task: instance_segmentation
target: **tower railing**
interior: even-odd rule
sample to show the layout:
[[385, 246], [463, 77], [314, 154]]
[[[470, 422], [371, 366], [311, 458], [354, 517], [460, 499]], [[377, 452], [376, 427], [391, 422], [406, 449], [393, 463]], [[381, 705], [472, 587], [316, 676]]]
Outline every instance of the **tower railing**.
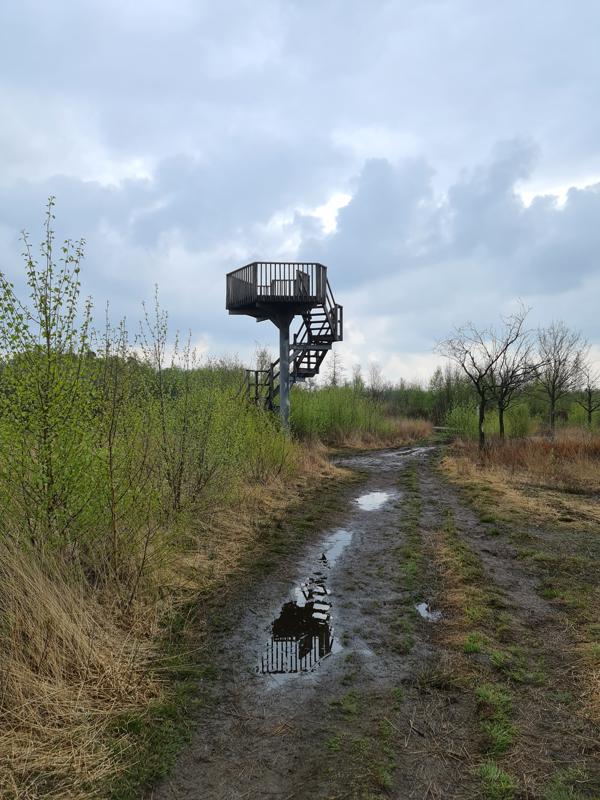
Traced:
[[327, 303], [327, 269], [323, 264], [304, 262], [253, 262], [227, 274], [226, 309], [233, 309], [258, 302], [314, 303], [323, 304]]

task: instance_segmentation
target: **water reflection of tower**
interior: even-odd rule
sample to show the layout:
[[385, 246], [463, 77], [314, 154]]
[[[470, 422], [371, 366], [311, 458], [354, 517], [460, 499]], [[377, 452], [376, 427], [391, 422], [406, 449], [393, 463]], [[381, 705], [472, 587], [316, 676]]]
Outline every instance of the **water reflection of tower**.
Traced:
[[271, 639], [267, 646], [261, 662], [261, 672], [270, 674], [277, 673], [292, 673], [311, 670], [323, 658], [331, 652], [333, 641], [333, 636], [330, 620], [330, 605], [326, 599], [327, 591], [324, 586], [324, 581], [311, 580], [301, 587], [304, 603], [301, 599], [285, 603], [278, 618], [273, 622]]

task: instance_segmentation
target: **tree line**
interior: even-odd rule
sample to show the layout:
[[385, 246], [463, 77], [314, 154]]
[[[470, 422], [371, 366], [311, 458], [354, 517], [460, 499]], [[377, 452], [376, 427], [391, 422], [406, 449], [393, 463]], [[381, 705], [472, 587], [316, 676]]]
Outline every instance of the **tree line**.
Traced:
[[525, 328], [529, 309], [521, 306], [516, 312], [503, 319], [500, 327], [478, 328], [471, 322], [457, 328], [452, 335], [438, 344], [437, 350], [457, 365], [470, 383], [477, 397], [479, 447], [485, 448], [485, 417], [487, 409], [494, 406], [498, 415], [500, 438], [505, 436], [505, 415], [526, 389], [535, 386], [546, 398], [550, 433], [555, 433], [558, 402], [568, 394], [579, 391], [575, 399], [584, 409], [591, 427], [593, 413], [600, 405], [598, 394], [598, 378], [589, 361], [589, 345], [579, 332], [571, 330], [562, 322], [556, 321], [535, 331]]
[[[452, 410], [477, 408], [477, 431], [480, 447], [485, 447], [487, 418], [492, 410], [496, 413], [499, 437], [505, 438], [507, 415], [516, 413], [515, 408], [526, 402], [529, 409], [546, 418], [550, 434], [554, 433], [557, 423], [565, 417], [564, 404], [577, 405], [591, 429], [595, 412], [600, 410], [600, 377], [590, 360], [590, 346], [580, 332], [571, 330], [562, 321], [553, 321], [547, 326], [533, 330], [526, 326], [530, 309], [520, 306], [514, 313], [502, 319], [497, 327], [478, 327], [470, 322], [456, 328], [450, 336], [437, 344], [436, 350], [448, 359], [448, 363], [436, 369], [427, 387], [403, 380], [394, 385], [385, 380], [380, 366], [375, 362], [370, 362], [365, 376], [360, 364], [355, 364], [349, 376], [337, 352], [331, 355], [325, 375], [325, 385], [332, 387], [351, 386], [355, 391], [374, 400], [392, 416], [426, 417], [439, 425], [450, 423]], [[317, 389], [317, 383], [306, 388]]]

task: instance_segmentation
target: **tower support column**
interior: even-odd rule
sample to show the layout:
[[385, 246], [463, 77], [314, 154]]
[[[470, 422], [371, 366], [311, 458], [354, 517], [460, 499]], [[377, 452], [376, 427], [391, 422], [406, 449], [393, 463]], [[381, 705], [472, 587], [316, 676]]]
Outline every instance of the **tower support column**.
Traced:
[[289, 430], [290, 398], [290, 360], [289, 356], [290, 350], [290, 324], [294, 314], [280, 314], [277, 319], [276, 323], [279, 329], [279, 392], [280, 414], [282, 425], [285, 430]]

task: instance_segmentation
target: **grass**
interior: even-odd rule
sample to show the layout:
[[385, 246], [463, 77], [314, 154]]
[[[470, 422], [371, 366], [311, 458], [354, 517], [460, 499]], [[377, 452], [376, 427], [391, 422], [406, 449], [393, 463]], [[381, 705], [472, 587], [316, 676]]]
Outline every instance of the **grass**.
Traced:
[[[594, 528], [600, 521], [600, 512], [595, 498], [600, 489], [600, 435], [579, 429], [567, 429], [558, 432], [554, 440], [540, 437], [502, 441], [491, 439], [483, 455], [479, 453], [475, 443], [468, 441], [457, 441], [443, 461], [443, 468], [447, 475], [458, 483], [477, 509], [482, 521], [499, 522], [512, 519], [525, 521], [532, 519], [555, 524], [563, 528], [575, 524]], [[490, 511], [490, 503], [494, 503], [494, 512]]]
[[477, 772], [482, 782], [482, 786], [485, 800], [511, 800], [517, 796], [518, 788], [518, 782], [514, 776], [500, 768], [494, 761], [487, 761], [478, 768]]
[[512, 708], [512, 698], [502, 685], [484, 684], [475, 688], [475, 694], [479, 705], [480, 713], [485, 717], [481, 724], [488, 738], [488, 751], [494, 755], [502, 754], [509, 748], [513, 741], [515, 731], [510, 719]]
[[363, 389], [350, 386], [326, 387], [316, 391], [294, 387], [291, 400], [291, 424], [295, 433], [302, 438], [317, 439], [335, 446], [367, 447], [372, 446], [397, 446], [423, 440], [431, 436], [433, 426], [428, 421], [416, 419], [399, 419], [387, 415], [383, 404], [370, 397]]
[[[452, 525], [446, 525], [444, 565], [457, 610], [462, 608], [463, 618], [453, 632], [477, 659], [467, 673], [477, 695], [480, 724], [485, 735], [484, 748], [490, 758], [478, 771], [486, 798], [516, 797], [523, 791], [510, 771], [511, 760], [530, 765], [525, 777], [527, 789], [545, 800], [591, 797], [585, 773], [586, 760], [572, 753], [573, 768], [548, 778], [537, 759], [536, 749], [527, 739], [534, 721], [527, 709], [544, 708], [540, 722], [543, 735], [567, 742], [569, 728], [578, 733], [584, 728], [592, 739], [600, 716], [600, 667], [598, 642], [594, 634], [600, 595], [600, 540], [597, 536], [599, 515], [594, 494], [600, 486], [600, 438], [582, 432], [562, 431], [555, 440], [535, 439], [492, 444], [482, 459], [471, 444], [456, 443], [441, 461], [442, 471], [452, 480], [481, 522], [493, 516], [500, 533], [484, 550], [493, 547], [496, 558], [503, 558], [507, 566], [513, 558], [520, 581], [530, 581], [547, 604], [546, 620], [552, 620], [556, 633], [547, 641], [536, 635], [514, 611], [490, 585], [477, 578], [477, 568], [465, 557]], [[490, 530], [480, 528], [476, 535], [482, 538], [493, 535]], [[491, 614], [472, 613], [473, 606], [487, 608]]]
[[552, 777], [545, 788], [543, 794], [543, 800], [584, 800], [590, 796], [579, 791], [579, 785], [585, 785], [587, 782], [587, 777], [584, 771], [577, 768], [573, 768], [566, 770], [562, 770]]
[[463, 646], [463, 652], [466, 654], [472, 654], [481, 653], [484, 648], [485, 641], [482, 635], [478, 632], [472, 631], [467, 634]]
[[[519, 726], [516, 719], [512, 686], [513, 680], [510, 670], [517, 656], [499, 645], [502, 639], [515, 637], [515, 621], [503, 610], [504, 598], [497, 588], [490, 584], [478, 555], [470, 548], [457, 525], [452, 510], [447, 508], [442, 529], [435, 550], [435, 557], [440, 567], [443, 589], [453, 613], [448, 615], [444, 636], [447, 645], [455, 652], [460, 648], [464, 661], [455, 661], [454, 679], [469, 687], [476, 701], [477, 716], [483, 736], [479, 747], [486, 757], [501, 758], [509, 754], [518, 739]], [[490, 800], [515, 797], [518, 789], [517, 780], [494, 761], [488, 759], [476, 770], [482, 785], [482, 796]]]
[[[330, 764], [336, 772], [336, 782], [340, 780], [339, 768], [343, 768], [343, 784], [339, 784], [339, 788], [343, 788], [347, 797], [357, 800], [371, 800], [388, 797], [394, 782], [393, 776], [396, 765], [396, 732], [393, 726], [385, 716], [381, 717], [381, 709], [377, 703], [369, 704], [368, 697], [352, 690], [330, 705], [332, 711], [351, 718], [343, 722], [338, 719], [337, 724], [344, 726], [326, 739], [326, 747], [338, 759]], [[393, 701], [397, 700], [397, 691], [393, 690], [392, 695]]]
[[[116, 776], [112, 789], [112, 800], [132, 800], [148, 789], [168, 771], [183, 744], [188, 740], [198, 706], [219, 703], [218, 675], [212, 660], [211, 649], [204, 644], [234, 624], [237, 592], [241, 598], [259, 574], [276, 569], [280, 563], [301, 548], [315, 528], [305, 526], [306, 520], [316, 515], [325, 527], [345, 505], [344, 487], [358, 480], [355, 474], [335, 473], [326, 485], [301, 482], [293, 494], [293, 501], [270, 508], [269, 518], [265, 519], [255, 507], [252, 532], [235, 552], [235, 558], [228, 561], [228, 570], [215, 575], [208, 591], [204, 592], [199, 606], [193, 595], [171, 622], [168, 638], [161, 643], [162, 655], [160, 673], [164, 679], [162, 704], [158, 702], [151, 711], [144, 710], [127, 718], [129, 750], [127, 768]], [[220, 529], [221, 536], [230, 533], [237, 541], [236, 527], [227, 531]], [[199, 627], [201, 635], [190, 641], [190, 633]], [[223, 608], [223, 595], [230, 597], [229, 610]], [[204, 690], [199, 694], [198, 677], [203, 677]], [[351, 709], [351, 696], [344, 708]]]
[[326, 746], [330, 751], [335, 752], [339, 752], [342, 748], [342, 739], [340, 735], [336, 735], [329, 738], [326, 742]]
[[343, 714], [350, 716], [354, 716], [358, 714], [360, 709], [360, 701], [359, 696], [355, 690], [350, 690], [340, 700], [333, 701], [332, 705], [339, 707]]

